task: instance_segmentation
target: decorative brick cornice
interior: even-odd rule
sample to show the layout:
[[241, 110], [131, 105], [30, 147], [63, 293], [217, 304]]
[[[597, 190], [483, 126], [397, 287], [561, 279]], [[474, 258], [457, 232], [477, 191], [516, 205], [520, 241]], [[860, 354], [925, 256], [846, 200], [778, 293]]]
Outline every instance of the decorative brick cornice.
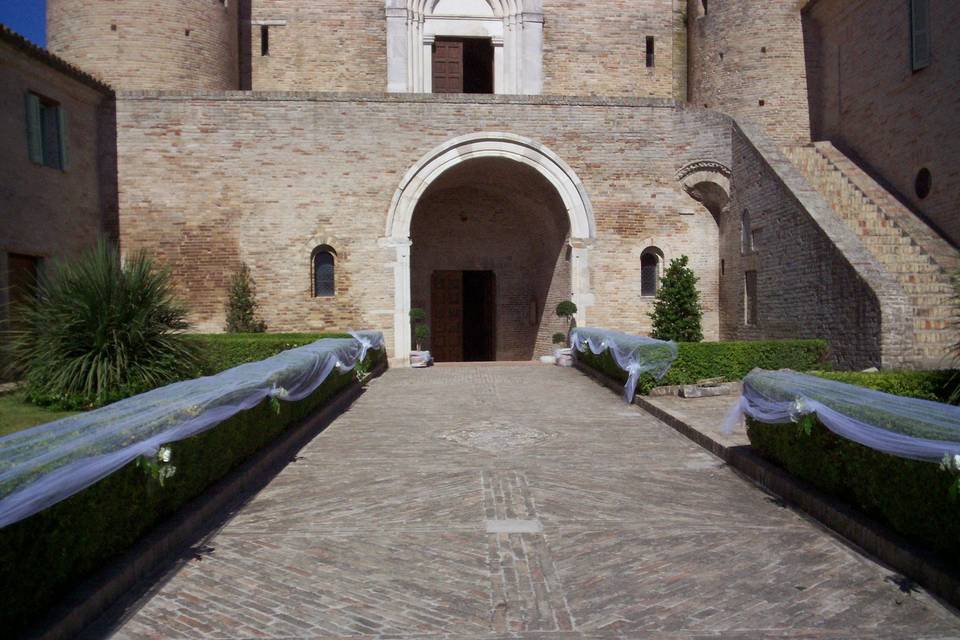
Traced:
[[720, 162], [706, 160], [690, 163], [679, 170], [676, 175], [676, 179], [681, 182], [690, 175], [697, 172], [709, 172], [718, 173], [729, 179], [731, 175], [731, 170]]

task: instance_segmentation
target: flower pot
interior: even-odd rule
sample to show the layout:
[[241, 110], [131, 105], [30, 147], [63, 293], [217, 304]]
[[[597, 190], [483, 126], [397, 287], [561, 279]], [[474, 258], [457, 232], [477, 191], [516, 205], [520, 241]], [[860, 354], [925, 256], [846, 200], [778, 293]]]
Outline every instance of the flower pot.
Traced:
[[568, 367], [572, 367], [574, 362], [573, 350], [570, 348], [563, 348], [554, 350], [554, 355], [557, 366]]
[[541, 356], [539, 359], [541, 363], [548, 364], [556, 364], [556, 357], [554, 356], [547, 355], [545, 356]]
[[412, 368], [423, 368], [431, 366], [433, 362], [432, 357], [429, 351], [411, 351], [410, 356], [410, 363]]

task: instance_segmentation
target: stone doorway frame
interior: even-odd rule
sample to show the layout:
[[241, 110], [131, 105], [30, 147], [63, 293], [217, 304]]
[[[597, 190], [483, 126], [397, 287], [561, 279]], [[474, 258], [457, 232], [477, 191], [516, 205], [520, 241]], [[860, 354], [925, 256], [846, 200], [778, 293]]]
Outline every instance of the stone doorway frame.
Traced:
[[536, 170], [554, 186], [564, 205], [570, 224], [571, 297], [579, 309], [575, 319], [581, 327], [587, 323], [587, 311], [594, 303], [590, 282], [589, 251], [596, 237], [596, 227], [592, 205], [582, 182], [572, 168], [545, 146], [531, 139], [509, 133], [489, 132], [456, 137], [438, 146], [424, 156], [406, 173], [392, 199], [388, 213], [385, 237], [379, 243], [384, 247], [394, 247], [397, 260], [391, 265], [394, 271], [394, 288], [395, 298], [393, 359], [398, 364], [404, 364], [409, 358], [411, 335], [409, 316], [411, 304], [411, 224], [419, 200], [433, 182], [447, 171], [461, 162], [486, 157], [502, 158], [527, 165]]

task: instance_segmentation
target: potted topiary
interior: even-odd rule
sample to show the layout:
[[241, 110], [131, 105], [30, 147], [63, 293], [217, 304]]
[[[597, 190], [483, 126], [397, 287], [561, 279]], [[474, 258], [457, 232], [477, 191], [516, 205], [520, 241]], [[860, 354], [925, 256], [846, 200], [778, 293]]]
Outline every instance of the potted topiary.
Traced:
[[[566, 342], [566, 334], [558, 332], [552, 335], [552, 341], [554, 345], [564, 345]], [[546, 356], [541, 356], [540, 361], [546, 364], [556, 364], [557, 360], [556, 355], [544, 355]]]
[[430, 366], [432, 362], [431, 352], [422, 350], [422, 347], [430, 337], [430, 330], [426, 322], [426, 314], [423, 309], [415, 308], [410, 310], [410, 318], [412, 325], [416, 348], [410, 355], [410, 362], [412, 367], [417, 368], [422, 368]]
[[556, 311], [556, 315], [566, 321], [567, 325], [567, 330], [566, 334], [558, 333], [554, 335], [554, 344], [564, 344], [568, 346], [555, 349], [554, 354], [557, 365], [567, 367], [573, 366], [573, 350], [569, 346], [569, 337], [574, 321], [574, 317], [577, 311], [577, 307], [572, 301], [564, 300], [557, 305]]

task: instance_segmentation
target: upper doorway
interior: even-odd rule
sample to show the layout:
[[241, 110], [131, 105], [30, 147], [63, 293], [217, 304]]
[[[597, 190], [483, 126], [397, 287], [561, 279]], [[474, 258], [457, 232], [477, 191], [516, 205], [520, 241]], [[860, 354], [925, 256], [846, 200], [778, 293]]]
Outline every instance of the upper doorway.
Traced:
[[488, 38], [454, 38], [438, 37], [433, 44], [432, 59], [432, 85], [434, 93], [451, 93], [490, 94], [494, 93], [494, 56], [492, 40]]

